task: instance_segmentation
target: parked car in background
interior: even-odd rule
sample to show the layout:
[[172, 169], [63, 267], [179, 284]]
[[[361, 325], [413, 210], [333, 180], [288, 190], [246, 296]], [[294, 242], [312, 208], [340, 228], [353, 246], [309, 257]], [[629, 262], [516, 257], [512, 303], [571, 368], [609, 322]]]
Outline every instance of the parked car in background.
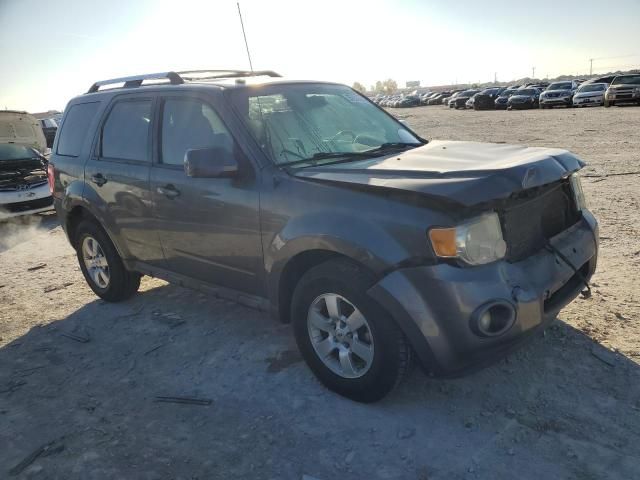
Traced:
[[506, 110], [508, 107], [508, 100], [511, 95], [522, 87], [518, 86], [513, 86], [507, 88], [502, 92], [498, 96], [494, 101], [495, 109], [498, 110]]
[[614, 78], [606, 92], [603, 106], [608, 107], [612, 105], [617, 105], [629, 103], [635, 103], [640, 105], [640, 74], [634, 74], [630, 75], [621, 75]]
[[558, 106], [573, 107], [573, 96], [580, 83], [576, 81], [561, 81], [552, 83], [540, 94], [539, 105], [542, 109]]
[[[431, 375], [457, 375], [483, 366], [544, 331], [561, 309], [577, 296], [596, 270], [598, 223], [586, 206], [577, 172], [585, 165], [581, 159], [563, 149], [446, 141], [427, 141], [348, 86], [321, 82], [299, 82], [259, 76], [246, 83], [235, 79], [259, 73], [231, 72], [223, 79], [219, 70], [200, 83], [187, 73], [172, 72], [96, 82], [87, 93], [70, 100], [49, 166], [58, 217], [77, 256], [78, 264], [91, 290], [107, 302], [123, 301], [138, 292], [141, 275], [149, 275], [268, 311], [278, 320], [291, 323], [297, 346], [312, 372], [331, 390], [359, 402], [379, 401], [403, 379], [413, 358]], [[135, 87], [99, 89], [125, 82]]]
[[469, 98], [465, 104], [465, 108], [468, 109], [473, 109], [474, 107], [475, 97], [477, 94], [477, 93], [475, 94]]
[[466, 102], [474, 95], [480, 91], [477, 89], [468, 89], [461, 92], [453, 101], [453, 108], [458, 109], [462, 108], [462, 109], [466, 108]]
[[460, 95], [460, 94], [465, 90], [462, 89], [458, 90], [454, 90], [450, 96], [443, 100], [442, 104], [448, 107], [453, 108], [453, 104], [452, 101]]
[[53, 208], [53, 201], [49, 187], [46, 169], [46, 160], [43, 155], [47, 147], [45, 137], [39, 122], [36, 118], [24, 112], [16, 111], [0, 111], [0, 220], [22, 215], [42, 212]]
[[56, 133], [58, 129], [58, 125], [55, 119], [53, 118], [39, 119], [44, 134], [46, 139], [47, 147], [51, 148], [53, 145]]
[[473, 107], [476, 110], [495, 109], [495, 101], [501, 93], [507, 89], [504, 87], [491, 87], [493, 88], [488, 88], [478, 93], [474, 96], [474, 100]]
[[606, 83], [584, 83], [578, 88], [573, 97], [573, 104], [575, 107], [594, 106], [600, 106], [604, 104], [604, 96], [608, 86]]
[[403, 108], [420, 106], [420, 97], [417, 95], [407, 95], [402, 98], [399, 102], [398, 107], [402, 107]]
[[511, 110], [524, 109], [538, 108], [539, 102], [540, 91], [538, 88], [528, 87], [523, 87], [514, 92], [508, 99], [507, 104], [507, 109]]
[[447, 91], [448, 92], [442, 92], [432, 98], [428, 101], [428, 105], [442, 105], [444, 101], [452, 95], [452, 93]]
[[429, 105], [429, 102], [436, 97], [442, 94], [440, 93], [442, 92], [432, 92], [428, 94], [421, 100], [421, 103], [424, 105]]

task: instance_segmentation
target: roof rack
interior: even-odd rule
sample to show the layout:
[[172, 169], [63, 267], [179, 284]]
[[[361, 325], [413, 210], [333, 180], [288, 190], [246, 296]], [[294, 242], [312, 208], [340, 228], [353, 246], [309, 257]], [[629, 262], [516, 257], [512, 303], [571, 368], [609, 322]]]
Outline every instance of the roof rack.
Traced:
[[104, 80], [96, 82], [91, 86], [87, 93], [92, 93], [96, 92], [103, 86], [124, 83], [123, 88], [140, 87], [145, 80], [160, 80], [164, 79], [169, 80], [170, 84], [175, 85], [182, 84], [186, 81], [196, 81], [231, 78], [237, 78], [259, 76], [282, 77], [277, 73], [270, 70], [253, 71], [231, 70], [190, 70], [177, 72], [172, 71], [157, 73], [140, 75]]
[[171, 84], [181, 84], [185, 81], [174, 71], [165, 72], [131, 76], [105, 80], [96, 82], [91, 86], [87, 93], [93, 93], [98, 91], [101, 86], [102, 86], [120, 83], [124, 83], [124, 88], [137, 87], [141, 85], [144, 80], [153, 80], [168, 79]]

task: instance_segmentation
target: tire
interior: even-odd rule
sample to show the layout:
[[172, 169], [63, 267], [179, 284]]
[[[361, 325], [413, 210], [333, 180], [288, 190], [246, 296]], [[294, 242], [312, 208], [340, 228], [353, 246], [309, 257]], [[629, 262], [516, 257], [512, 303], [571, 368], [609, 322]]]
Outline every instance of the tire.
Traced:
[[328, 261], [310, 269], [299, 281], [292, 298], [291, 315], [296, 342], [303, 357], [314, 374], [328, 389], [357, 402], [370, 403], [382, 399], [398, 384], [409, 370], [411, 361], [411, 350], [406, 339], [389, 314], [366, 293], [375, 281], [370, 274], [352, 262], [339, 259]]
[[[76, 229], [74, 243], [79, 264], [86, 281], [95, 294], [104, 300], [110, 302], [118, 302], [128, 299], [136, 293], [139, 287], [141, 277], [139, 273], [126, 270], [121, 258], [112, 242], [102, 228], [96, 223], [92, 221], [82, 221]], [[89, 268], [93, 261], [93, 266], [90, 273]], [[93, 259], [85, 259], [88, 255]]]
[[610, 101], [606, 100], [604, 100], [603, 105], [605, 108], [609, 108], [611, 105]]

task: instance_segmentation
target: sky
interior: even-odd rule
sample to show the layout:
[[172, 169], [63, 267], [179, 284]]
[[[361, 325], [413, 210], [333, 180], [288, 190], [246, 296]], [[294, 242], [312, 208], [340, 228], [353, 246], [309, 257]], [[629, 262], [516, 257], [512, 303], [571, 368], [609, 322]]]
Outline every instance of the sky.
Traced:
[[[391, 77], [402, 87], [407, 80], [418, 80], [424, 85], [481, 82], [497, 79], [502, 81], [531, 76], [533, 67], [537, 78], [588, 73], [592, 57], [594, 74], [619, 69], [640, 68], [640, 0], [617, 0], [610, 4], [592, 0], [537, 0], [524, 2], [500, 0], [458, 0], [454, 1], [380, 0], [361, 1], [241, 0], [241, 7], [254, 69], [272, 69], [290, 78], [338, 81], [350, 85], [356, 80], [367, 86]], [[94, 81], [136, 74], [186, 69], [249, 68], [235, 1], [223, 0], [55, 0], [0, 0], [0, 107], [35, 112], [64, 108], [69, 99], [86, 91]]]

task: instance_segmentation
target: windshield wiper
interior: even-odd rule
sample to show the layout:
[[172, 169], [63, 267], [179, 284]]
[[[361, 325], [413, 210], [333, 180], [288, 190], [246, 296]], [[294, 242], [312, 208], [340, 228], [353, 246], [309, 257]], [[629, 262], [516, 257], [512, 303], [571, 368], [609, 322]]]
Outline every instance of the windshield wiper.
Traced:
[[334, 159], [338, 158], [342, 159], [361, 158], [372, 158], [371, 151], [366, 151], [362, 152], [320, 152], [316, 153], [310, 157], [305, 159], [297, 160], [281, 163], [278, 165], [285, 166], [290, 166], [300, 164], [309, 163], [313, 165], [316, 165], [318, 161], [328, 159]]

